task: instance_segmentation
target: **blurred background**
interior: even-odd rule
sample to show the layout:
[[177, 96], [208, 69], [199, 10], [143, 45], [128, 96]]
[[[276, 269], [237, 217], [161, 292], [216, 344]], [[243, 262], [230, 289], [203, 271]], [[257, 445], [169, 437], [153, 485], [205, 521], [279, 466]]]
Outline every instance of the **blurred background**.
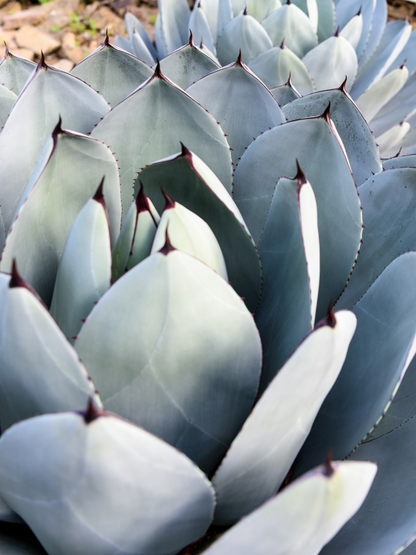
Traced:
[[[0, 0], [0, 56], [4, 54], [4, 41], [8, 46], [9, 50], [13, 53], [37, 62], [43, 50], [47, 63], [68, 71], [102, 43], [107, 28], [111, 41], [115, 34], [126, 35], [123, 18], [126, 11], [130, 11], [140, 19], [152, 40], [154, 35], [154, 25], [157, 13], [157, 0]], [[389, 19], [409, 19], [416, 28], [416, 0], [389, 0]], [[188, 0], [191, 6], [194, 0]]]

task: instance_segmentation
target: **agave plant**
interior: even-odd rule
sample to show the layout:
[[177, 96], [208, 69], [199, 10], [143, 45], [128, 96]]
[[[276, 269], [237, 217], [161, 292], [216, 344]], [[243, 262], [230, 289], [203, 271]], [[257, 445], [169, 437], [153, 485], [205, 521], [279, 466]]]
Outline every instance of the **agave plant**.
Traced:
[[[0, 65], [2, 103], [0, 143], [1, 268], [0, 277], [0, 512], [2, 541], [8, 553], [171, 555], [182, 552], [261, 554], [373, 553], [390, 555], [411, 544], [415, 530], [413, 442], [415, 374], [412, 359], [416, 349], [415, 156], [402, 156], [382, 161], [371, 129], [347, 91], [348, 83], [298, 97], [288, 83], [275, 93], [245, 63], [248, 50], [233, 37], [239, 25], [254, 46], [261, 40], [250, 29], [252, 19], [293, 12], [292, 7], [251, 1], [226, 22], [227, 13], [197, 3], [190, 24], [195, 38], [206, 17], [215, 31], [211, 54], [181, 35], [188, 8], [180, 2], [162, 2], [155, 35], [158, 56], [181, 44], [152, 69], [146, 62], [107, 41], [69, 73], [47, 66], [43, 58], [37, 66], [7, 52]], [[312, 17], [322, 41], [332, 22], [323, 17], [330, 2], [306, 3], [310, 16], [319, 4], [319, 19]], [[129, 34], [133, 45], [145, 44], [152, 57], [156, 51], [137, 28]], [[348, 27], [350, 34], [367, 20], [366, 6]], [[222, 68], [212, 56], [222, 51], [236, 56]], [[159, 37], [174, 41], [163, 51]], [[285, 56], [288, 47], [268, 48]], [[384, 84], [373, 98], [385, 98]], [[348, 9], [340, 0], [336, 14]]]
[[235, 61], [241, 48], [243, 61], [268, 87], [281, 105], [300, 96], [308, 95], [313, 92], [337, 87], [347, 78], [346, 87], [375, 134], [382, 157], [394, 156], [402, 146], [403, 154], [414, 153], [416, 146], [415, 116], [416, 102], [414, 98], [416, 60], [414, 47], [416, 36], [410, 23], [398, 20], [387, 22], [387, 0], [225, 0], [197, 0], [191, 12], [186, 0], [158, 0], [160, 9], [155, 28], [155, 47], [150, 41], [140, 21], [128, 12], [125, 19], [129, 38], [117, 36], [115, 43], [151, 65], [166, 57], [166, 67], [171, 54], [187, 43], [190, 28], [196, 42], [222, 66]]

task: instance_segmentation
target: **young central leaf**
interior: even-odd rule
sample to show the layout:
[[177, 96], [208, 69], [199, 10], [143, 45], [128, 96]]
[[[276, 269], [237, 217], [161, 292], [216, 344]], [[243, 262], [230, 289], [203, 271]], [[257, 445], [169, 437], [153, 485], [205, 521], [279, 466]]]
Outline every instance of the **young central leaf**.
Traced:
[[212, 470], [219, 462], [250, 411], [257, 391], [261, 362], [261, 348], [259, 336], [252, 317], [241, 300], [226, 281], [204, 264], [188, 255], [169, 247], [149, 257], [118, 280], [100, 300], [85, 323], [74, 345], [96, 383], [106, 408], [144, 427], [183, 451], [206, 472]]

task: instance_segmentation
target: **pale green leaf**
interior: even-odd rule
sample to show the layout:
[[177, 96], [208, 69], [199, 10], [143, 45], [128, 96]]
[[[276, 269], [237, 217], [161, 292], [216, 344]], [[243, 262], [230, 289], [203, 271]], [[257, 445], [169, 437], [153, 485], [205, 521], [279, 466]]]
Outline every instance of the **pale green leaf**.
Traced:
[[202, 8], [200, 0], [197, 0], [191, 13], [189, 21], [189, 27], [190, 31], [192, 31], [194, 39], [198, 45], [199, 44], [203, 43], [215, 56], [216, 50], [213, 37], [207, 17], [203, 8]]
[[362, 34], [363, 24], [363, 17], [361, 13], [359, 13], [351, 18], [351, 19], [345, 26], [339, 34], [348, 41], [355, 50], [360, 40]]
[[0, 63], [0, 83], [5, 86], [17, 95], [19, 95], [29, 77], [36, 68], [36, 64], [29, 60], [12, 54], [6, 47], [6, 53]]

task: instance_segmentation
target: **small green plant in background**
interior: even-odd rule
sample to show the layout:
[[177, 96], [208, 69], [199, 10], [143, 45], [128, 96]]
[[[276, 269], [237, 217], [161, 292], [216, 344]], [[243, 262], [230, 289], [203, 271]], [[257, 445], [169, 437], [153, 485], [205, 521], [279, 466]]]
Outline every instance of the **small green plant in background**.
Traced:
[[78, 14], [74, 12], [70, 14], [71, 21], [67, 27], [76, 34], [80, 34], [84, 32], [88, 32], [89, 34], [94, 35], [97, 30], [96, 23], [93, 19], [86, 15]]

